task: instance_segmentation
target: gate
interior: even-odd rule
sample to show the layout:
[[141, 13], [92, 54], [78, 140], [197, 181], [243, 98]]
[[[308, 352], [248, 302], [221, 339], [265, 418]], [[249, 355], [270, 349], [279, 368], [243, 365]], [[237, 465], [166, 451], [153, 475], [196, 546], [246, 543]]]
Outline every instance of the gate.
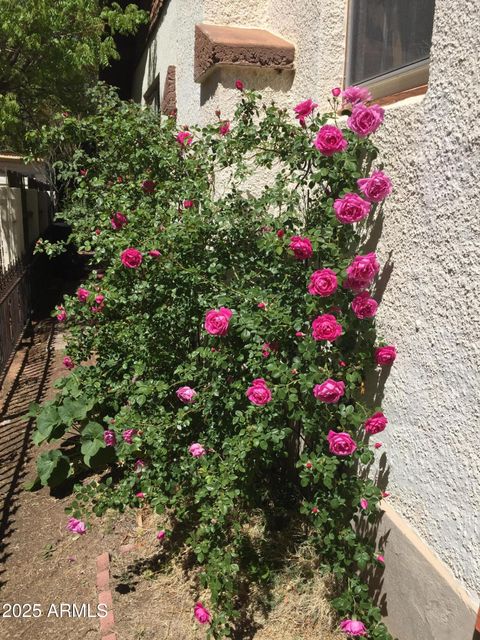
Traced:
[[11, 359], [28, 323], [30, 315], [30, 299], [29, 266], [27, 258], [19, 258], [2, 273], [0, 264], [0, 385], [2, 381]]

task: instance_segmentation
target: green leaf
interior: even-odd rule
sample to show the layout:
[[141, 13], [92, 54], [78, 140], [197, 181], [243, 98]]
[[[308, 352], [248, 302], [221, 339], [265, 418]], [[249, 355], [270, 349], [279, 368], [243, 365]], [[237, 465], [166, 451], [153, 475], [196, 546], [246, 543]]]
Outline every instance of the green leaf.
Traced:
[[81, 452], [83, 456], [84, 462], [87, 466], [91, 466], [91, 459], [102, 449], [106, 447], [103, 437], [104, 431], [101, 425], [95, 422], [89, 422], [82, 431], [81, 436]]
[[38, 415], [36, 423], [36, 430], [33, 436], [33, 442], [37, 445], [46, 440], [50, 440], [53, 434], [54, 429], [59, 426], [61, 421], [57, 407], [53, 404], [48, 404], [43, 407]]
[[71, 471], [69, 458], [60, 451], [58, 450], [51, 450], [40, 455], [37, 460], [37, 469], [40, 482], [44, 486], [56, 487], [66, 480], [69, 476]]
[[71, 426], [74, 422], [83, 420], [86, 418], [87, 414], [91, 407], [91, 405], [84, 400], [86, 399], [72, 400], [68, 397], [64, 400], [63, 404], [58, 407], [58, 413], [60, 420], [69, 426]]

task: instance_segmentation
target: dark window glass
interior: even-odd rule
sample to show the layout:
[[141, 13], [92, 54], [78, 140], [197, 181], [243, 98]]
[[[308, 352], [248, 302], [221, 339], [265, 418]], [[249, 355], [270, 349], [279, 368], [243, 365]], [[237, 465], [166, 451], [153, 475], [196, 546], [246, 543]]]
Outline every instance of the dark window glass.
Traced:
[[428, 59], [430, 51], [435, 0], [351, 0], [349, 19], [349, 53], [348, 84], [357, 84], [409, 66]]

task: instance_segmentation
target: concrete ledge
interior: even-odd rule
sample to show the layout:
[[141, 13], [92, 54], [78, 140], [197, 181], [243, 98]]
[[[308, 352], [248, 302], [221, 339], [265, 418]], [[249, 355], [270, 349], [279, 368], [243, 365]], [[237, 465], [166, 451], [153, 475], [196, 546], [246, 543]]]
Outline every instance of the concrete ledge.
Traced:
[[382, 549], [384, 545], [385, 566], [377, 569], [375, 575], [369, 577], [375, 597], [383, 611], [384, 620], [393, 636], [399, 640], [473, 640], [478, 603], [473, 601], [455, 579], [449, 570], [408, 525], [390, 506], [382, 504], [384, 512], [378, 527], [369, 533], [376, 538], [377, 548]]
[[291, 43], [265, 30], [204, 24], [197, 24], [195, 28], [195, 45], [194, 78], [196, 82], [203, 82], [213, 69], [218, 66], [233, 66], [292, 70], [294, 66], [295, 46]]

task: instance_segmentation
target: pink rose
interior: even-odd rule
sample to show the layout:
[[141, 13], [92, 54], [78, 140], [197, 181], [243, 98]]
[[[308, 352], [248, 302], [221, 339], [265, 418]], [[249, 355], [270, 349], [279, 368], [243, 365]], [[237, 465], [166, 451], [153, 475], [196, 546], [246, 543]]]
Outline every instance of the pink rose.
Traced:
[[340, 623], [340, 629], [348, 635], [353, 636], [367, 636], [367, 629], [364, 624], [360, 621], [356, 620], [346, 619]]
[[341, 89], [338, 87], [336, 87], [331, 90], [331, 92], [333, 97], [336, 98], [341, 95]]
[[150, 250], [148, 253], [149, 256], [156, 259], [156, 258], [160, 257], [161, 253], [159, 250], [153, 249], [155, 250]]
[[180, 131], [179, 133], [178, 131], [176, 138], [177, 142], [183, 146], [190, 145], [192, 144], [193, 138], [192, 134], [188, 131]]
[[145, 493], [143, 492], [137, 492], [135, 495], [139, 500], [143, 500], [145, 497]]
[[278, 342], [274, 342], [270, 343], [269, 342], [265, 342], [262, 346], [262, 355], [264, 358], [269, 357], [272, 352], [277, 352], [279, 348], [279, 346]]
[[231, 126], [230, 121], [226, 121], [222, 123], [219, 128], [219, 133], [222, 137], [223, 136], [227, 135], [230, 131]]
[[153, 181], [148, 179], [149, 180], [144, 180], [142, 183], [142, 189], [145, 193], [149, 194], [153, 194], [155, 190], [156, 184], [157, 183]]
[[382, 366], [387, 366], [391, 365], [395, 360], [397, 355], [397, 351], [394, 345], [388, 345], [390, 346], [379, 347], [375, 349], [375, 361], [377, 365]]
[[194, 205], [194, 201], [192, 200], [184, 200], [183, 202], [183, 206], [185, 209], [192, 208]]
[[295, 336], [301, 338], [305, 337], [306, 334], [305, 333], [300, 331], [296, 331], [295, 334]]
[[367, 217], [370, 211], [371, 205], [355, 193], [348, 193], [341, 198], [335, 200], [333, 206], [337, 220], [344, 224], [351, 224], [360, 221], [366, 217]]
[[381, 564], [385, 564], [385, 559], [383, 555], [377, 555], [376, 560]]
[[86, 524], [82, 521], [72, 517], [70, 517], [66, 527], [68, 531], [82, 535], [86, 533]]
[[127, 224], [128, 220], [126, 216], [120, 212], [115, 212], [110, 220], [111, 225], [114, 230], [118, 230], [120, 229]]
[[361, 102], [365, 102], [371, 100], [372, 96], [370, 92], [367, 88], [363, 87], [355, 86], [351, 86], [346, 88], [343, 92], [342, 97], [344, 105], [351, 105], [353, 106]]
[[141, 475], [145, 467], [146, 466], [144, 461], [141, 459], [137, 459], [134, 464], [134, 470], [137, 475]]
[[306, 117], [312, 114], [314, 110], [318, 105], [311, 100], [313, 99], [308, 99], [302, 102], [301, 102], [294, 107], [294, 111], [297, 115], [295, 117], [301, 121], [304, 121]]
[[324, 314], [317, 317], [312, 323], [312, 338], [317, 341], [324, 340], [332, 342], [338, 338], [342, 333], [342, 325], [337, 321], [336, 317], [330, 314]]
[[338, 402], [345, 393], [345, 385], [343, 381], [336, 381], [330, 378], [320, 384], [315, 385], [313, 391], [315, 398], [329, 404]]
[[112, 430], [107, 429], [106, 431], [105, 429], [103, 436], [104, 442], [106, 446], [115, 446], [116, 442], [116, 436], [114, 431]]
[[201, 602], [196, 602], [194, 609], [194, 615], [197, 620], [200, 624], [206, 624], [210, 623], [211, 619], [211, 615], [209, 611], [205, 608]]
[[311, 257], [313, 252], [312, 245], [309, 239], [305, 237], [293, 236], [290, 242], [289, 247], [294, 253], [295, 258], [299, 260], [303, 260], [307, 259]]
[[331, 453], [340, 456], [347, 456], [353, 454], [357, 448], [357, 446], [355, 442], [349, 434], [345, 432], [338, 433], [330, 430], [328, 434], [327, 438], [329, 445], [329, 449]]
[[272, 398], [272, 394], [263, 377], [258, 379], [254, 379], [251, 386], [247, 390], [246, 394], [250, 402], [258, 406], [264, 405], [270, 402]]
[[335, 272], [328, 268], [318, 270], [311, 274], [310, 278], [310, 282], [308, 286], [308, 292], [312, 295], [317, 295], [322, 297], [326, 297], [334, 293], [338, 286], [338, 281]]
[[67, 318], [66, 309], [62, 306], [60, 305], [56, 307], [57, 312], [56, 317], [58, 322], [64, 322]]
[[350, 129], [360, 137], [366, 137], [377, 130], [384, 120], [384, 109], [376, 104], [368, 107], [361, 103], [360, 103], [353, 107], [352, 112], [347, 121], [347, 124]]
[[82, 288], [77, 289], [77, 297], [79, 301], [83, 303], [86, 302], [90, 293], [91, 292], [86, 289], [81, 287]]
[[355, 257], [351, 264], [347, 268], [347, 279], [344, 283], [344, 287], [358, 291], [366, 288], [370, 285], [380, 268], [377, 258], [376, 253], [370, 253], [363, 256], [359, 255]]
[[128, 268], [138, 268], [143, 261], [143, 257], [141, 252], [134, 248], [126, 248], [121, 254], [121, 261], [124, 266]]
[[218, 310], [211, 310], [206, 314], [204, 327], [209, 334], [223, 336], [227, 334], [232, 313], [230, 309], [222, 307]]
[[188, 386], [184, 386], [179, 388], [176, 392], [177, 397], [186, 404], [189, 404], [193, 402], [197, 394], [197, 392], [193, 389]]
[[360, 505], [363, 510], [367, 510], [369, 505], [368, 500], [364, 499], [366, 498], [361, 498], [360, 503]]
[[364, 427], [366, 432], [371, 435], [376, 434], [382, 432], [387, 427], [388, 421], [384, 414], [382, 412], [378, 412], [374, 414], [364, 422]]
[[380, 442], [375, 442], [374, 444], [374, 448], [377, 449], [378, 449], [382, 447], [382, 443]]
[[245, 84], [240, 80], [236, 80], [235, 83], [235, 88], [243, 92]]
[[128, 429], [123, 431], [122, 436], [123, 440], [128, 444], [132, 444], [133, 440], [133, 436], [136, 435], [137, 431], [136, 429]]
[[385, 199], [392, 191], [392, 183], [389, 177], [381, 171], [374, 171], [370, 177], [358, 179], [357, 184], [367, 200], [371, 202], [379, 202]]
[[364, 291], [356, 296], [351, 303], [351, 307], [353, 311], [357, 318], [362, 319], [372, 318], [376, 315], [378, 308], [378, 303], [372, 298], [370, 296], [368, 292]]
[[341, 130], [335, 126], [327, 124], [321, 127], [317, 134], [314, 145], [324, 156], [331, 156], [336, 153], [343, 152], [347, 147], [349, 143], [345, 139]]
[[258, 308], [264, 310], [265, 310], [267, 305], [263, 302], [259, 302], [257, 305]]
[[75, 365], [74, 364], [72, 359], [68, 356], [67, 356], [63, 358], [63, 363], [66, 368], [70, 370], [74, 368]]
[[157, 540], [163, 540], [165, 538], [166, 534], [165, 530], [161, 530], [157, 532], [156, 536]]
[[202, 445], [198, 443], [193, 443], [189, 448], [188, 450], [190, 454], [194, 457], [201, 457], [205, 455], [206, 451]]

